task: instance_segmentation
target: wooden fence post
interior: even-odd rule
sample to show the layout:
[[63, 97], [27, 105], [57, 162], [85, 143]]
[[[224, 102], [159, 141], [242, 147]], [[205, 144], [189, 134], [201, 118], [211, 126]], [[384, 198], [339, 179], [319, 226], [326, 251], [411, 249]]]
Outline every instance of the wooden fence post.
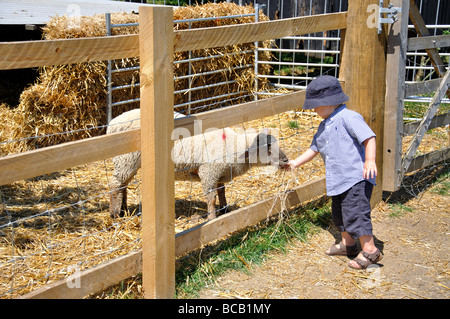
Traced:
[[382, 180], [383, 138], [384, 109], [386, 64], [385, 55], [385, 34], [378, 35], [377, 26], [372, 22], [374, 12], [370, 10], [379, 4], [379, 0], [354, 0], [349, 2], [349, 6], [347, 16], [347, 28], [345, 34], [344, 51], [342, 59], [342, 68], [340, 74], [340, 79], [345, 81], [345, 90], [350, 99], [347, 104], [348, 107], [360, 113], [377, 136], [377, 155], [376, 159], [378, 171], [377, 183], [372, 196], [372, 206], [382, 200]]
[[173, 112], [173, 52], [174, 44], [173, 21], [173, 12], [171, 7], [140, 7], [139, 34], [140, 57], [141, 111], [141, 150], [142, 172], [142, 190], [141, 194], [142, 210], [143, 264], [142, 268], [144, 293], [146, 298], [173, 298], [175, 294], [175, 236], [174, 221], [175, 217], [174, 198], [174, 165], [170, 156], [173, 143], [170, 137], [174, 127]]
[[409, 0], [391, 0], [390, 3], [395, 7], [402, 7], [402, 12], [397, 15], [398, 21], [389, 26], [387, 50], [387, 58], [386, 67], [388, 71], [386, 77], [385, 115], [384, 118], [385, 132], [383, 154], [383, 190], [390, 191], [397, 191], [400, 187], [403, 175], [401, 171], [402, 155], [403, 120], [405, 89], [405, 73], [408, 35]]

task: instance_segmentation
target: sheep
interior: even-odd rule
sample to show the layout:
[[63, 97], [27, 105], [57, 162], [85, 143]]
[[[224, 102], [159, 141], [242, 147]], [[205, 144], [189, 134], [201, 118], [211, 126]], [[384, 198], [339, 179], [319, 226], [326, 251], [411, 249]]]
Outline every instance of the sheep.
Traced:
[[[219, 200], [220, 211], [226, 213], [227, 207], [224, 183], [230, 182], [233, 178], [244, 174], [253, 166], [277, 164], [279, 168], [287, 167], [288, 159], [284, 152], [278, 148], [277, 140], [271, 134], [251, 132], [237, 133], [230, 128], [209, 130], [205, 133], [178, 139], [179, 135], [184, 132], [178, 129], [174, 130], [172, 137], [174, 144], [171, 155], [175, 166], [175, 180], [200, 181], [206, 197], [208, 216], [208, 221], [216, 218], [216, 190]], [[120, 155], [113, 158], [114, 170], [110, 183], [111, 190], [110, 195], [110, 217], [122, 216], [127, 208], [127, 186], [137, 172], [141, 165], [140, 151]], [[107, 134], [113, 133], [140, 127], [140, 109], [135, 109], [124, 113], [113, 119], [108, 125]], [[184, 116], [174, 111], [174, 118]]]

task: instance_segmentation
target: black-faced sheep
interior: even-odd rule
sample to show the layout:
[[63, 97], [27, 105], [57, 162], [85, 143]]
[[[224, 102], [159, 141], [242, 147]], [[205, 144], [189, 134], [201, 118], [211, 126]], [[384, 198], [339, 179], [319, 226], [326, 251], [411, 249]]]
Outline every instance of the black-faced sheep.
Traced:
[[[286, 167], [288, 159], [284, 152], [279, 149], [276, 139], [271, 134], [251, 132], [238, 133], [228, 128], [207, 131], [203, 134], [178, 139], [181, 131], [175, 129], [171, 139], [175, 140], [171, 155], [175, 165], [175, 180], [200, 181], [207, 200], [208, 220], [216, 218], [215, 200], [217, 191], [220, 207], [224, 213], [227, 209], [224, 183], [229, 182], [235, 177], [246, 173], [252, 166], [273, 165], [280, 167]], [[114, 170], [110, 184], [111, 189], [110, 200], [110, 213], [112, 217], [119, 216], [127, 209], [127, 194], [126, 187], [137, 172], [141, 164], [140, 151], [117, 156], [113, 160]], [[122, 114], [111, 121], [107, 130], [107, 134], [140, 127], [140, 110], [136, 109]], [[175, 112], [174, 117], [183, 116]]]

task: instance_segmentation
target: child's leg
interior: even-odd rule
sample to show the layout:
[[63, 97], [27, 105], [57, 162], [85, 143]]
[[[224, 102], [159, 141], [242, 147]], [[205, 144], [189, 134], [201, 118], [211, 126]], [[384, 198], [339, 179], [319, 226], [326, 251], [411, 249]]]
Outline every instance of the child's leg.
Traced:
[[355, 241], [347, 231], [346, 233], [344, 226], [342, 216], [342, 207], [341, 209], [342, 201], [343, 196], [339, 195], [332, 197], [332, 216], [334, 225], [337, 227], [341, 234], [341, 238], [342, 238], [341, 242], [337, 244], [332, 246], [326, 250], [326, 254], [331, 255], [336, 255], [334, 254], [342, 255], [346, 252], [346, 248], [341, 246], [341, 244], [347, 246], [355, 246]]
[[[331, 255], [345, 255], [345, 253], [349, 256], [355, 256], [357, 253], [356, 247], [355, 245], [356, 243], [354, 239], [348, 233], [344, 231], [345, 232], [341, 232], [341, 238], [342, 238], [341, 242], [332, 246], [328, 249], [326, 250], [326, 254]], [[341, 245], [345, 245], [343, 246], [341, 248]], [[349, 247], [344, 247], [344, 246], [348, 246]]]
[[341, 232], [342, 242], [344, 245], [349, 246], [353, 246], [355, 243], [355, 239], [353, 239], [349, 233], [345, 231], [346, 232]]
[[350, 261], [348, 265], [352, 268], [359, 269], [364, 269], [371, 265], [376, 263], [381, 260], [383, 256], [374, 243], [373, 236], [366, 235], [359, 238], [361, 244], [362, 250], [354, 260]]
[[369, 235], [364, 235], [359, 238], [361, 246], [362, 251], [364, 251], [370, 254], [374, 253], [377, 249], [374, 243], [374, 241], [373, 236]]

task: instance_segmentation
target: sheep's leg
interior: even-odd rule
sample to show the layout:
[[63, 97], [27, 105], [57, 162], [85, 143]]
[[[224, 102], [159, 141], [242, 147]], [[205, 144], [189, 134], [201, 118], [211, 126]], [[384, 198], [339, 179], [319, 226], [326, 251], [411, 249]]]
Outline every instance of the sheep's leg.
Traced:
[[212, 219], [216, 218], [216, 210], [215, 206], [216, 200], [216, 192], [213, 190], [211, 190], [206, 193], [207, 204], [208, 214], [208, 220], [212, 220]]
[[225, 187], [224, 183], [218, 183], [217, 191], [219, 200], [220, 209], [220, 213], [223, 214], [227, 213], [228, 211], [228, 207], [225, 194]]
[[201, 181], [204, 194], [205, 194], [207, 204], [208, 216], [208, 220], [213, 220], [216, 216], [215, 201], [216, 203], [216, 191], [218, 182], [218, 178], [213, 175], [213, 167], [209, 164], [203, 164], [198, 167], [198, 175]]
[[111, 190], [110, 197], [110, 213], [111, 217], [116, 217], [123, 216], [127, 209], [127, 186], [135, 175], [140, 167], [140, 152], [134, 152], [115, 157], [113, 160], [114, 166], [114, 172], [112, 176], [110, 186]]
[[[127, 190], [126, 185], [122, 185], [115, 183], [111, 182], [110, 203], [110, 207], [109, 209], [111, 218], [123, 216], [127, 209]], [[114, 184], [118, 185], [116, 187], [112, 186]]]

